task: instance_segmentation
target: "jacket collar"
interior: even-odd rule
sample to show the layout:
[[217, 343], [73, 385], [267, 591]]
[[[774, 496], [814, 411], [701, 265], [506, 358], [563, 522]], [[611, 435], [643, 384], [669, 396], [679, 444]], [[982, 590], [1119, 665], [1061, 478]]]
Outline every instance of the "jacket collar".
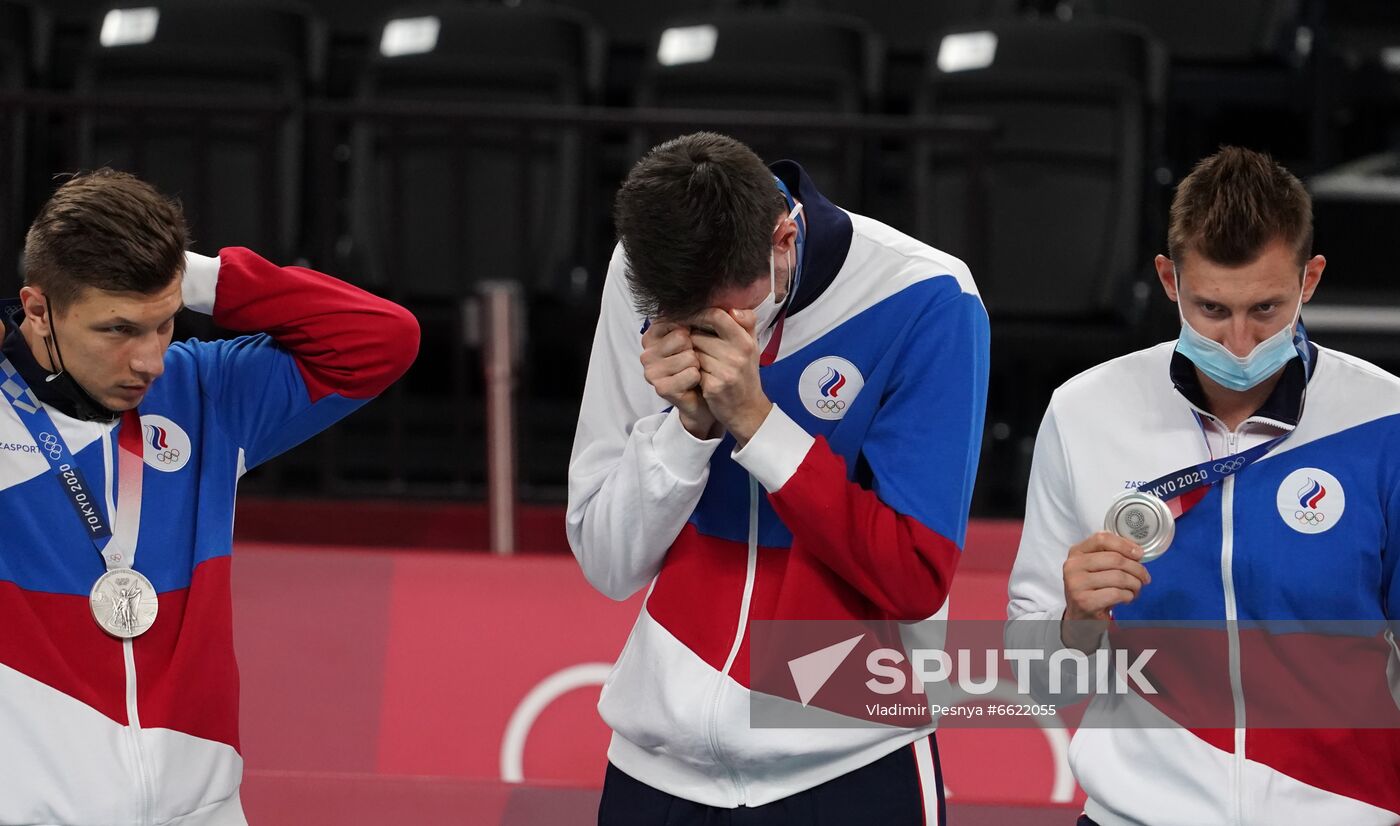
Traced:
[[[1262, 405], [1249, 417], [1266, 419], [1293, 428], [1301, 419], [1308, 384], [1313, 374], [1317, 359], [1317, 347], [1311, 343], [1300, 319], [1295, 345], [1300, 357], [1291, 360], [1284, 366], [1282, 376]], [[1188, 402], [1201, 411], [1210, 411], [1193, 362], [1179, 352], [1174, 351], [1170, 363], [1170, 375], [1176, 389]]]
[[795, 315], [818, 299], [833, 281], [845, 262], [851, 243], [853, 229], [849, 215], [822, 195], [803, 168], [794, 161], [784, 160], [771, 164], [770, 169], [802, 205], [807, 224], [806, 235], [800, 266], [801, 277], [785, 315]]

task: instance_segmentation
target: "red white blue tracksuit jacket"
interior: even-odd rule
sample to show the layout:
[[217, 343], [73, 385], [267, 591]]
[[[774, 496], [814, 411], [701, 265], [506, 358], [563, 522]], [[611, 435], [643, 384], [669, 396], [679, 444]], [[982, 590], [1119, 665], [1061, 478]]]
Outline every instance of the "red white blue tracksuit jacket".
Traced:
[[[1008, 642], [1014, 648], [1058, 650], [1059, 624], [1065, 608], [1062, 568], [1070, 547], [1101, 529], [1109, 504], [1122, 490], [1211, 459], [1229, 456], [1287, 434], [1265, 457], [1213, 487], [1176, 522], [1176, 535], [1165, 555], [1147, 565], [1152, 578], [1134, 601], [1114, 609], [1114, 619], [1161, 626], [1192, 624], [1175, 638], [1200, 643], [1187, 658], [1186, 690], [1220, 698], [1220, 716], [1159, 716], [1161, 696], [1096, 696], [1087, 712], [1110, 723], [1078, 728], [1068, 758], [1088, 798], [1086, 813], [1101, 826], [1156, 826], [1318, 824], [1389, 826], [1400, 822], [1400, 731], [1396, 731], [1400, 686], [1393, 639], [1377, 639], [1353, 668], [1329, 673], [1318, 656], [1342, 645], [1314, 630], [1329, 622], [1348, 630], [1393, 627], [1400, 616], [1400, 380], [1365, 361], [1305, 343], [1311, 358], [1292, 360], [1265, 405], [1232, 432], [1210, 414], [1192, 365], [1168, 342], [1105, 363], [1067, 382], [1054, 394], [1036, 442], [1023, 535], [1010, 583]], [[1377, 698], [1364, 709], [1369, 718], [1342, 726], [1326, 722], [1346, 714], [1346, 698]], [[1304, 645], [1306, 657], [1277, 659], [1288, 645]], [[1322, 713], [1309, 705], [1319, 691]], [[1289, 720], [1288, 709], [1305, 709]]]
[[[174, 343], [167, 352], [163, 371], [139, 406], [146, 446], [135, 568], [151, 580], [159, 595], [159, 614], [150, 631], [126, 642], [104, 634], [90, 614], [88, 595], [104, 565], [31, 436], [8, 403], [0, 404], [0, 761], [0, 823], [87, 826], [245, 823], [238, 796], [242, 770], [238, 731], [239, 684], [231, 628], [230, 571], [235, 489], [242, 473], [314, 435], [382, 391], [408, 368], [417, 352], [418, 324], [406, 310], [337, 280], [302, 268], [275, 266], [244, 249], [228, 248], [215, 259], [190, 254], [182, 288], [186, 305], [235, 331], [266, 331], [226, 341]], [[46, 401], [49, 414], [112, 519], [119, 423], [77, 419]], [[12, 339], [6, 351], [41, 399], [48, 392], [26, 347]]]
[[651, 583], [645, 606], [603, 691], [598, 710], [614, 731], [608, 759], [631, 777], [678, 797], [717, 807], [756, 806], [811, 788], [928, 736], [930, 728], [756, 729], [749, 726], [750, 676], [747, 627], [755, 619], [925, 619], [943, 611], [963, 542], [983, 423], [988, 362], [988, 318], [964, 263], [872, 219], [845, 212], [824, 199], [798, 165], [781, 161], [773, 170], [804, 208], [806, 232], [793, 304], [759, 364], [763, 389], [776, 406], [744, 449], [735, 452], [733, 438], [695, 440], [644, 379], [639, 363], [642, 320], [633, 309], [620, 246], [609, 268], [569, 474], [568, 538], [588, 580], [608, 597], [623, 599]]

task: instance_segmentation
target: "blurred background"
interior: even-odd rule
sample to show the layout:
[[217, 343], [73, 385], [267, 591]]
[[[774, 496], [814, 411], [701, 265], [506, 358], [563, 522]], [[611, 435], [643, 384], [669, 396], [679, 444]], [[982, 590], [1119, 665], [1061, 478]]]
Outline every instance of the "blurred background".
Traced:
[[[1400, 3], [1386, 0], [580, 0], [403, 4], [386, 0], [101, 2], [0, 0], [0, 294], [17, 292], [23, 231], [61, 172], [107, 165], [133, 171], [184, 202], [198, 252], [245, 245], [280, 263], [305, 263], [406, 304], [424, 324], [423, 354], [405, 380], [338, 426], [243, 479], [239, 515], [239, 644], [244, 669], [249, 808], [277, 822], [319, 823], [293, 801], [346, 798], [340, 784], [374, 776], [416, 801], [499, 800], [499, 814], [476, 822], [567, 822], [538, 797], [522, 803], [502, 780], [566, 785], [559, 812], [589, 810], [606, 740], [591, 704], [639, 603], [615, 605], [588, 591], [567, 554], [562, 521], [568, 457], [613, 232], [609, 213], [615, 187], [644, 149], [668, 137], [706, 127], [744, 138], [767, 160], [797, 159], [837, 204], [887, 222], [969, 262], [992, 318], [993, 360], [985, 439], [956, 616], [1002, 617], [1035, 432], [1052, 389], [1089, 365], [1176, 335], [1176, 314], [1155, 283], [1150, 256], [1163, 250], [1170, 193], [1194, 162], [1225, 142], [1268, 151], [1307, 182], [1316, 200], [1316, 250], [1329, 257], [1326, 280], [1303, 316], [1314, 339], [1394, 369], [1400, 364], [1400, 293], [1388, 247], [1400, 216]], [[1075, 803], [1078, 793], [1064, 783], [1062, 748], [1033, 732], [950, 732], [943, 766], [967, 823], [983, 804]], [[355, 631], [330, 618], [346, 599], [365, 607]], [[225, 335], [194, 316], [181, 319], [181, 336]], [[514, 663], [508, 685], [480, 683], [503, 659]], [[1040, 823], [1031, 810], [986, 821]]]

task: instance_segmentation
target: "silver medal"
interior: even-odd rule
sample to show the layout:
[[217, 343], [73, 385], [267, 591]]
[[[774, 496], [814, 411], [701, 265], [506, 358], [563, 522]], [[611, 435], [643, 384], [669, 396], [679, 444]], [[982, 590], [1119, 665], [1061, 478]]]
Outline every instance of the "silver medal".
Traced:
[[1174, 536], [1175, 520], [1165, 501], [1155, 495], [1135, 490], [1128, 490], [1116, 497], [1106, 515], [1104, 529], [1130, 540], [1139, 545], [1145, 551], [1141, 562], [1149, 562], [1161, 556], [1167, 550]]
[[131, 568], [117, 568], [108, 571], [98, 579], [91, 590], [90, 605], [94, 617], [99, 626], [110, 635], [124, 639], [134, 638], [144, 633], [154, 624], [158, 611], [158, 600], [155, 588], [145, 576]]

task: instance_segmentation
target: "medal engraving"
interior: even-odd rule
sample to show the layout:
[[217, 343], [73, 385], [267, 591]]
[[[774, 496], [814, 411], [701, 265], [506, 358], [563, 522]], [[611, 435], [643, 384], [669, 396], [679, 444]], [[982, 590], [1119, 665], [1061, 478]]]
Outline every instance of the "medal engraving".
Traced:
[[90, 606], [97, 624], [110, 635], [124, 639], [134, 638], [144, 633], [154, 624], [158, 611], [158, 598], [154, 587], [146, 577], [131, 568], [119, 568], [108, 571], [95, 582], [90, 595]]
[[1135, 490], [1129, 490], [1117, 497], [1111, 505], [1105, 519], [1105, 530], [1131, 540], [1144, 550], [1143, 562], [1149, 562], [1161, 556], [1167, 550], [1174, 536], [1175, 520], [1166, 503], [1157, 496]]

